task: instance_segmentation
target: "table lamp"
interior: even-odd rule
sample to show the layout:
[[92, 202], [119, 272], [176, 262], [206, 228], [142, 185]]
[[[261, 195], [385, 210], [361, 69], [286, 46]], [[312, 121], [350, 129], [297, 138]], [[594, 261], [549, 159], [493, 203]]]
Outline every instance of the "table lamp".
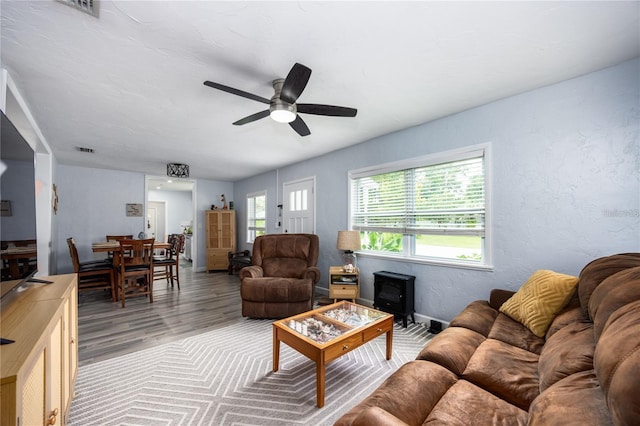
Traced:
[[344, 251], [343, 258], [343, 268], [345, 272], [351, 272], [355, 270], [357, 261], [355, 251], [361, 249], [360, 231], [339, 231], [337, 241], [337, 249]]

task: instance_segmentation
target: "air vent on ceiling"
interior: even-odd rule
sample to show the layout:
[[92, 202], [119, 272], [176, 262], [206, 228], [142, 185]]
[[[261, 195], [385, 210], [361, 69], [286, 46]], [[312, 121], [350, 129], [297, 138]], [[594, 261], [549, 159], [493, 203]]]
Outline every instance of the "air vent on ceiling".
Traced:
[[81, 152], [90, 153], [94, 153], [94, 149], [85, 147], [81, 147], [77, 146], [76, 149]]
[[99, 0], [56, 0], [60, 2], [68, 5], [91, 15], [97, 18], [99, 14]]

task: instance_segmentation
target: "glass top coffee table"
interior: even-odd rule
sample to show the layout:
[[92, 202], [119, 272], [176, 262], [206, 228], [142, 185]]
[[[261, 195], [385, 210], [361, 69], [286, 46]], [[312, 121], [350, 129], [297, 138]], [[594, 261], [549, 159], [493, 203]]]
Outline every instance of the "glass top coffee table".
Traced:
[[317, 407], [324, 407], [325, 379], [325, 366], [331, 361], [374, 339], [386, 332], [386, 359], [390, 360], [392, 355], [393, 315], [353, 303], [342, 301], [274, 322], [273, 327], [273, 371], [278, 372], [279, 365], [280, 341], [285, 343], [316, 363], [317, 401]]

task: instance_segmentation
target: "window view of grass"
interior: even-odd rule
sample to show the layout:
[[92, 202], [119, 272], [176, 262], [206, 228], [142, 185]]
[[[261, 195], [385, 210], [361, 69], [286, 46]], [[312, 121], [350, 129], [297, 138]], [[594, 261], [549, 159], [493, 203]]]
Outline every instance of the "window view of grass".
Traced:
[[459, 236], [437, 235], [418, 235], [416, 242], [416, 255], [421, 256], [452, 258], [481, 261], [482, 240], [481, 237], [473, 236]]
[[[482, 243], [482, 238], [477, 236], [433, 235], [416, 235], [415, 256], [434, 257], [452, 259], [461, 259], [473, 261], [481, 261]], [[403, 234], [370, 232], [362, 232], [362, 250], [396, 253], [403, 253]]]

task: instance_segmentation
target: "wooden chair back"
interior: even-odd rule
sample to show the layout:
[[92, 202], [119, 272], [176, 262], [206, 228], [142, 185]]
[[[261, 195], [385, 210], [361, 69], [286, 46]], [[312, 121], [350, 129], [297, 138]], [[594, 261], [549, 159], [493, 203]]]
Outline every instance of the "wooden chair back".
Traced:
[[116, 301], [115, 277], [114, 270], [111, 264], [99, 261], [80, 263], [78, 254], [74, 239], [71, 236], [67, 241], [74, 270], [78, 277], [78, 292], [94, 290], [109, 290], [112, 300]]
[[171, 248], [165, 251], [165, 256], [162, 258], [156, 258], [154, 261], [154, 269], [155, 267], [153, 278], [154, 280], [165, 279], [173, 288], [174, 280], [177, 284], [179, 290], [180, 288], [179, 275], [179, 255], [184, 248], [185, 238], [183, 234], [170, 234], [167, 241], [172, 244]]
[[[113, 241], [128, 240], [132, 240], [134, 235], [130, 234], [132, 235], [106, 235], [106, 242]], [[108, 255], [109, 258], [113, 258], [114, 256], [112, 252], [109, 252]], [[127, 253], [128, 255], [131, 253]]]
[[153, 263], [154, 238], [137, 240], [129, 239], [119, 240], [120, 249], [115, 257], [115, 264], [118, 271], [119, 279], [119, 296], [122, 301], [122, 307], [125, 308], [125, 299], [130, 296], [137, 295], [148, 295], [151, 303], [153, 303], [152, 289], [153, 287]]
[[74, 269], [74, 273], [78, 273], [80, 268], [80, 264], [77, 249], [73, 238], [71, 237], [67, 238], [67, 242], [69, 249], [70, 255]]

